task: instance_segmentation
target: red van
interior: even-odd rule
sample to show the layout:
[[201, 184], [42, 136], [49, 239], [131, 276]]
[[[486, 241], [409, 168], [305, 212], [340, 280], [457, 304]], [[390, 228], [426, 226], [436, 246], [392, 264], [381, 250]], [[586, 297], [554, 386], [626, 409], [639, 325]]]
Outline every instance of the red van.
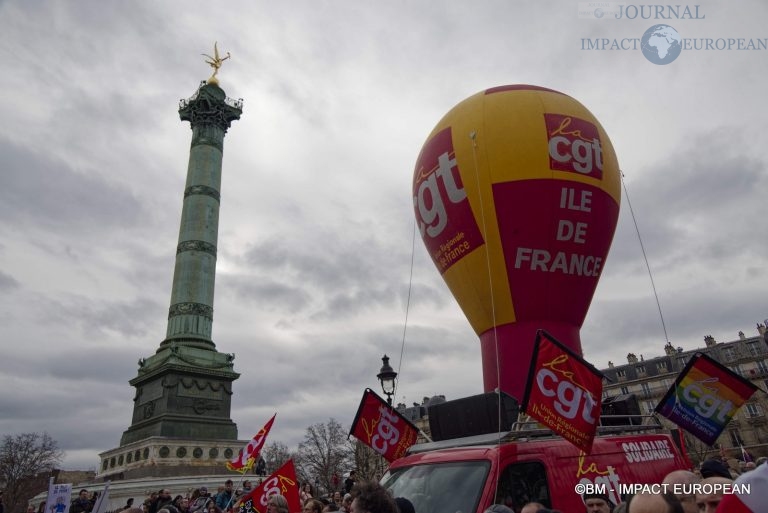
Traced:
[[[635, 434], [597, 435], [590, 455], [586, 455], [569, 443], [542, 430], [515, 430], [504, 433], [486, 434], [414, 445], [406, 456], [392, 463], [381, 482], [396, 497], [405, 497], [413, 503], [416, 513], [481, 513], [492, 504], [505, 504], [517, 512], [528, 502], [538, 502], [564, 513], [582, 513], [586, 509], [581, 495], [586, 491], [603, 492], [616, 505], [631, 491], [628, 485], [660, 483], [666, 474], [674, 470], [690, 468], [670, 436], [656, 426], [628, 426]], [[603, 432], [623, 431], [619, 426], [612, 426]], [[655, 420], [649, 417], [644, 423]]]

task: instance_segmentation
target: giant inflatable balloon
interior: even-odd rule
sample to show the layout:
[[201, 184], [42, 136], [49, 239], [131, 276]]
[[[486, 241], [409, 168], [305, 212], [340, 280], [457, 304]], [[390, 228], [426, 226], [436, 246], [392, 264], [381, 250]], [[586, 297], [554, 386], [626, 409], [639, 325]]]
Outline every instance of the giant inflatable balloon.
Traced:
[[417, 223], [429, 254], [480, 339], [485, 392], [498, 388], [520, 400], [524, 393], [537, 329], [545, 329], [581, 356], [580, 330], [604, 265], [617, 222], [621, 192], [618, 162], [609, 138], [596, 118], [578, 101], [560, 92], [532, 85], [510, 85], [485, 90], [461, 102], [445, 115], [429, 136], [420, 153], [414, 170], [413, 197]]

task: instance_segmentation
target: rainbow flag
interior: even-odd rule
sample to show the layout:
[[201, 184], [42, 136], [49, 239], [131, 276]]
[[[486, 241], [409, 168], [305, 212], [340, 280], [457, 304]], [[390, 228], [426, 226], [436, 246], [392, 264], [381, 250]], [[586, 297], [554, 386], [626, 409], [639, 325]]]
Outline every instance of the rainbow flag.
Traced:
[[757, 390], [756, 386], [703, 353], [696, 353], [678, 376], [675, 382], [654, 410], [709, 445], [713, 445], [723, 430], [739, 409]]

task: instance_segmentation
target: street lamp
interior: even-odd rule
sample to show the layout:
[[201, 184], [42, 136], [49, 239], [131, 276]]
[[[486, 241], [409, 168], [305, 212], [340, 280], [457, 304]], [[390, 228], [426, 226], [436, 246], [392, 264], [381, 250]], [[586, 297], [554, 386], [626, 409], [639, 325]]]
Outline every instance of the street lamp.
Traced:
[[386, 393], [388, 405], [392, 407], [392, 396], [394, 393], [397, 374], [389, 364], [389, 357], [385, 354], [382, 358], [383, 364], [377, 377], [380, 381], [384, 395]]

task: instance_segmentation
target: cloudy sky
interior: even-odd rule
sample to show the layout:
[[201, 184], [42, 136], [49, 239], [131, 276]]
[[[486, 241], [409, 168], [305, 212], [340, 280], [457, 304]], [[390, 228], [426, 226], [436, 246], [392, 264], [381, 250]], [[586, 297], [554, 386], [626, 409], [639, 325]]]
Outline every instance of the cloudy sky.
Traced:
[[[506, 84], [534, 84], [563, 91], [585, 104], [605, 127], [617, 152], [653, 275], [670, 341], [689, 350], [701, 345], [706, 334], [728, 342], [741, 330], [751, 336], [767, 316], [768, 241], [765, 226], [768, 187], [765, 84], [768, 77], [768, 51], [684, 51], [671, 65], [654, 65], [638, 50], [582, 50], [585, 38], [638, 38], [658, 20], [597, 18], [578, 14], [589, 4], [569, 1], [269, 1], [57, 2], [0, 0], [0, 157], [0, 435], [47, 430], [66, 452], [65, 469], [96, 468], [99, 452], [116, 447], [131, 418], [137, 359], [151, 355], [164, 339], [191, 131], [177, 116], [178, 100], [190, 96], [210, 72], [200, 53], [211, 53], [214, 40], [232, 55], [219, 74], [228, 96], [245, 99], [243, 118], [233, 124], [225, 143], [213, 338], [219, 350], [236, 353], [232, 418], [247, 439], [276, 411], [280, 412], [270, 440], [296, 446], [308, 425], [333, 417], [348, 427], [364, 387], [379, 388], [375, 376], [386, 352], [401, 375], [396, 399], [410, 404], [439, 393], [451, 399], [483, 392], [478, 340], [414, 234], [411, 185], [414, 162], [430, 130], [453, 105], [484, 88]], [[614, 243], [582, 331], [585, 357], [600, 368], [631, 353], [661, 355], [665, 336], [633, 221], [624, 198]], [[723, 2], [699, 2], [701, 20], [666, 20], [685, 38], [767, 38], [768, 3], [745, 0], [736, 9]]]

